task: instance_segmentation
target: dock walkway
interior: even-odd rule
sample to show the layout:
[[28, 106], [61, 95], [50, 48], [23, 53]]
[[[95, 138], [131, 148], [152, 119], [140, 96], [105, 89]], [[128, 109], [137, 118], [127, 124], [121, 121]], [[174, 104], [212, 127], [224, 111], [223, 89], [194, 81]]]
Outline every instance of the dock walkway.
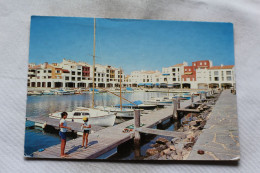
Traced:
[[[187, 160], [238, 160], [240, 157], [238, 135], [238, 122], [236, 100], [236, 95], [234, 95], [228, 90], [224, 90], [215, 105], [203, 130], [193, 148]], [[199, 150], [203, 150], [204, 154], [201, 155], [196, 152]]]
[[[80, 148], [82, 142], [82, 138], [80, 137], [73, 140], [67, 141], [65, 152], [69, 154], [68, 159], [93, 159], [107, 152], [121, 144], [133, 138], [134, 136], [134, 131], [130, 131], [129, 133], [123, 133], [122, 131], [128, 126], [134, 124], [134, 120], [130, 120], [120, 124], [100, 130], [96, 132], [89, 135], [89, 147], [86, 149]], [[157, 110], [145, 115], [141, 116], [141, 123], [145, 125], [141, 128], [149, 128], [154, 126], [172, 117], [173, 111], [173, 106], [170, 106], [163, 109]], [[39, 158], [60, 158], [60, 144], [53, 146], [48, 148], [41, 152], [34, 152], [32, 157]], [[187, 100], [180, 103], [180, 109], [184, 109], [191, 104], [191, 100]], [[199, 101], [199, 97], [195, 97], [194, 102]]]

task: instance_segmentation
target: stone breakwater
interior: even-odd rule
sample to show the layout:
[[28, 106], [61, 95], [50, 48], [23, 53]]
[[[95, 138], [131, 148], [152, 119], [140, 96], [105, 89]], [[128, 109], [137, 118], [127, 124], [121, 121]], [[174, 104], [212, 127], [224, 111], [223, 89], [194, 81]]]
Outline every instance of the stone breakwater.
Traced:
[[[177, 132], [184, 132], [187, 134], [186, 137], [182, 138], [174, 138], [170, 141], [162, 137], [158, 138], [155, 143], [150, 145], [151, 148], [147, 149], [146, 153], [145, 160], [186, 160], [192, 150], [192, 148], [198, 139], [198, 138], [202, 131], [205, 125], [212, 108], [208, 106], [208, 109], [201, 113], [200, 114], [196, 113], [190, 113], [185, 116], [181, 119], [181, 125]], [[203, 154], [203, 151], [199, 151], [200, 154]]]

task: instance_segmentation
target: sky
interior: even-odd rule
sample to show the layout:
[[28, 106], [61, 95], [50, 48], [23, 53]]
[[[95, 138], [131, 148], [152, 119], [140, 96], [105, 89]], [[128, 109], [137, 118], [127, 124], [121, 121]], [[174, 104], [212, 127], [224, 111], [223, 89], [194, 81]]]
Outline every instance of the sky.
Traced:
[[[195, 22], [152, 20], [114, 19], [96, 18], [96, 64], [109, 65], [116, 67], [121, 67], [127, 75], [136, 70], [157, 70], [161, 71], [163, 67], [168, 67], [186, 61], [190, 66], [192, 62], [200, 60], [212, 60], [214, 66], [221, 65], [234, 65], [234, 50], [233, 27], [233, 23]], [[29, 63], [33, 63], [40, 64], [45, 62], [52, 63], [61, 63], [63, 58], [77, 61], [83, 61], [92, 64], [93, 60], [94, 18], [66, 17], [56, 17], [32, 16], [31, 21], [29, 59]]]

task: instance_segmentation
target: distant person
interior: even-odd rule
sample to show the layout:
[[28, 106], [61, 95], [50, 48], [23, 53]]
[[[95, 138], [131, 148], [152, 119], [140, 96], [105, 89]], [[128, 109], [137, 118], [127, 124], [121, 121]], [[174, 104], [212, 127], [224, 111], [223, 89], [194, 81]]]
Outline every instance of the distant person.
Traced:
[[[90, 132], [91, 128], [91, 124], [89, 124], [88, 119], [87, 117], [83, 117], [83, 121], [85, 122], [81, 125], [81, 127], [83, 131], [83, 136], [82, 145], [81, 148], [82, 146], [85, 150], [87, 148], [88, 144], [88, 136]], [[86, 139], [86, 144], [84, 148], [84, 144], [84, 143]]]
[[67, 127], [67, 123], [65, 119], [66, 119], [68, 114], [66, 113], [68, 112], [62, 112], [61, 114], [61, 118], [59, 126], [60, 126], [60, 129], [59, 134], [61, 138], [61, 152], [60, 157], [65, 157], [68, 155], [64, 153], [65, 149], [66, 141], [66, 135], [67, 129], [70, 130], [72, 129], [69, 127]]

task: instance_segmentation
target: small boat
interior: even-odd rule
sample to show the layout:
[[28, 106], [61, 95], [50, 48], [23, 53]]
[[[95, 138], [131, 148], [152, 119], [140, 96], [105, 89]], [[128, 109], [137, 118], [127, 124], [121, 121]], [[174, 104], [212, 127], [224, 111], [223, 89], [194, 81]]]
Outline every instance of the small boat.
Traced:
[[[134, 116], [134, 109], [126, 108], [121, 108], [123, 109], [116, 107], [102, 106], [98, 106], [94, 108], [105, 111], [110, 112], [116, 113], [116, 117], [125, 118], [133, 118]], [[141, 112], [143, 112], [143, 109], [141, 109]]]
[[172, 98], [177, 98], [185, 100], [187, 100], [191, 99], [191, 97], [190, 93], [182, 93], [184, 94], [177, 95]]
[[45, 95], [54, 95], [55, 93], [51, 90], [45, 90], [45, 92], [44, 90], [42, 94]]
[[[68, 115], [66, 120], [76, 122], [83, 123], [82, 117], [88, 117], [89, 121], [90, 124], [95, 125], [108, 127], [109, 126], [113, 126], [115, 121], [116, 116], [115, 113], [112, 113], [95, 109], [83, 107], [79, 107], [77, 108], [71, 112], [67, 112], [68, 114]], [[50, 118], [60, 119], [61, 117], [61, 112], [54, 112], [49, 115]]]
[[[135, 101], [132, 103], [126, 104], [122, 104], [122, 107], [125, 108], [138, 109], [136, 108], [140, 109], [142, 109], [149, 110], [154, 109], [158, 106], [154, 104], [144, 104], [142, 101], [138, 100], [139, 101]], [[115, 107], [120, 107], [120, 104], [116, 104], [118, 105], [115, 105]]]
[[156, 98], [153, 97], [149, 100], [143, 102], [146, 104], [156, 104], [158, 106], [171, 105], [173, 101], [173, 100], [168, 97]]
[[[99, 90], [98, 89], [94, 89], [94, 94], [99, 93]], [[93, 93], [93, 88], [90, 88], [89, 91], [89, 93]]]
[[42, 92], [38, 91], [28, 91], [27, 94], [29, 96], [37, 96], [42, 95]]

